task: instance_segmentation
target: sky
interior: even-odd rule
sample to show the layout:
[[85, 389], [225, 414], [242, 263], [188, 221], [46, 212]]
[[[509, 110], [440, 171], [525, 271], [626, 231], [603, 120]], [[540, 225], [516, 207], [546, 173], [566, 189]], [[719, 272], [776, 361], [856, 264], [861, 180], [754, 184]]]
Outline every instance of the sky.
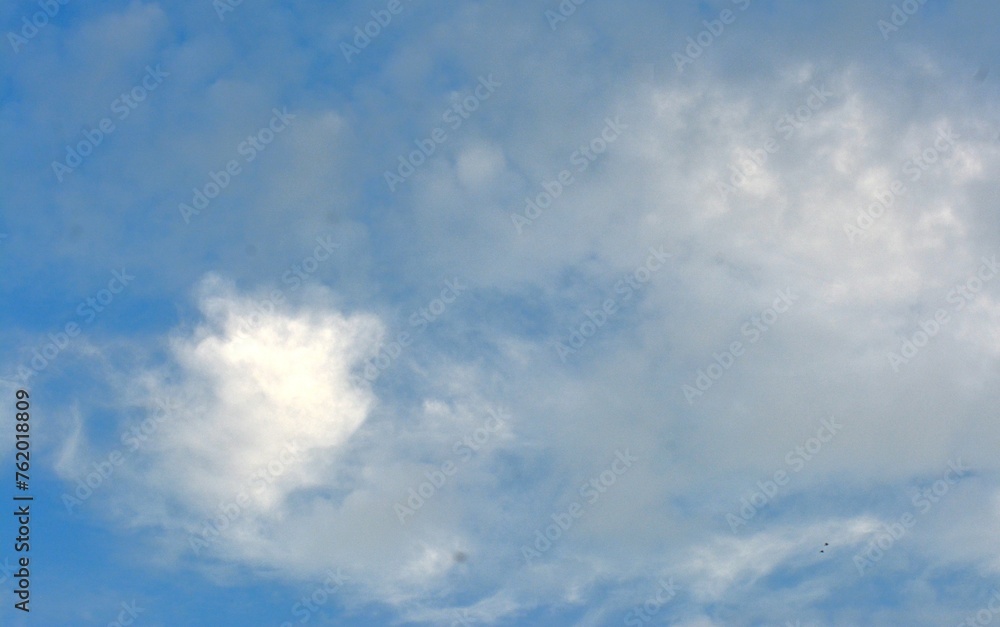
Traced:
[[[0, 624], [54, 626], [612, 626], [1000, 625], [1000, 398], [1000, 226], [996, 170], [1000, 162], [1000, 5], [986, 0], [723, 0], [679, 2], [580, 0], [189, 2], [41, 0], [1, 3], [0, 160], [0, 442], [9, 512], [30, 503], [26, 542], [17, 514], [0, 521]], [[17, 442], [30, 441], [27, 487], [15, 486]]]

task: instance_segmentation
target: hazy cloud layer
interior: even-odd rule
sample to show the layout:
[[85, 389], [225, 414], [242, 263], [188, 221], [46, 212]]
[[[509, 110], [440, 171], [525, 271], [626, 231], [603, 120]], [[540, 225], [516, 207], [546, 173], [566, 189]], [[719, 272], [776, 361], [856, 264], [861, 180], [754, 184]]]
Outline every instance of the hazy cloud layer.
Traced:
[[[299, 2], [281, 9], [243, 3], [219, 18], [211, 3], [69, 5], [18, 52], [7, 54], [0, 124], [14, 150], [4, 156], [4, 252], [17, 261], [2, 285], [37, 316], [7, 314], [5, 379], [16, 383], [21, 366], [53, 415], [44, 445], [63, 494], [116, 449], [126, 460], [67, 516], [67, 524], [92, 523], [136, 548], [125, 561], [192, 576], [210, 586], [283, 586], [269, 606], [290, 607], [333, 567], [351, 579], [313, 619], [334, 624], [784, 624], [956, 624], [985, 607], [1000, 575], [996, 395], [1000, 313], [995, 176], [999, 158], [994, 4], [929, 2], [891, 31], [893, 4], [733, 0], [666, 6], [592, 1], [554, 22], [558, 4], [464, 2], [448, 8], [409, 3], [347, 60], [343, 48], [384, 4]], [[107, 116], [116, 126], [60, 183], [54, 170]], [[71, 321], [83, 331], [41, 369], [30, 362]], [[122, 267], [136, 279], [91, 316], [87, 305]], [[122, 117], [120, 100], [156, 68], [168, 74]], [[646, 603], [670, 579], [677, 585], [669, 601]], [[168, 603], [150, 603], [149, 618], [169, 622]], [[152, 419], [135, 449], [124, 433]], [[12, 30], [21, 18], [13, 7], [2, 10]]]

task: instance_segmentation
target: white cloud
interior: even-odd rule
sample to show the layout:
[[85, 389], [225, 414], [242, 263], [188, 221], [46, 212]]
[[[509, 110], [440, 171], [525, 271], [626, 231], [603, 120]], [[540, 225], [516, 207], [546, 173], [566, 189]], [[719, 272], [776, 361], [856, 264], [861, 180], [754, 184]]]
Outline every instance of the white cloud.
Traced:
[[[256, 300], [215, 277], [198, 294], [204, 319], [173, 332], [165, 365], [131, 373], [126, 397], [177, 396], [185, 401], [113, 491], [138, 523], [165, 530], [166, 551], [187, 552], [188, 531], [197, 530], [293, 440], [306, 452], [256, 495], [252, 512], [238, 519], [212, 548], [225, 564], [264, 565], [296, 580], [342, 564], [359, 582], [358, 598], [401, 606], [415, 620], [447, 620], [457, 597], [484, 616], [505, 616], [535, 605], [590, 603], [603, 585], [660, 575], [678, 563], [678, 581], [704, 603], [730, 603], [780, 569], [813, 562], [819, 541], [857, 542], [863, 522], [894, 513], [852, 501], [834, 519], [822, 501], [832, 493], [904, 484], [935, 469], [958, 448], [983, 473], [998, 468], [992, 447], [1000, 428], [986, 419], [996, 402], [997, 299], [986, 293], [898, 375], [884, 358], [995, 247], [995, 203], [981, 187], [999, 162], [988, 97], [965, 92], [944, 57], [824, 61], [828, 39], [800, 35], [810, 48], [790, 56], [757, 40], [762, 70], [734, 76], [712, 62], [743, 37], [736, 29], [682, 79], [671, 74], [640, 83], [622, 65], [622, 40], [641, 59], [664, 52], [633, 34], [650, 27], [656, 42], [683, 41], [685, 27], [659, 13], [623, 27], [612, 5], [589, 4], [555, 37], [539, 14], [533, 27], [486, 3], [464, 7], [431, 28], [368, 50], [365, 62], [387, 56], [342, 104], [323, 86], [301, 103], [305, 112], [258, 172], [239, 181], [258, 192], [222, 200], [196, 231], [152, 242], [158, 249], [239, 240], [219, 264], [252, 286], [301, 257], [296, 247], [320, 223], [349, 216], [357, 254], [314, 275], [351, 304], [370, 300], [386, 317], [336, 313], [349, 308], [328, 294], [267, 315], [245, 336], [238, 329]], [[245, 73], [211, 80], [212, 110], [155, 157], [178, 166], [173, 173], [128, 160], [144, 177], [164, 177], [167, 208], [247, 131], [285, 90], [325, 71], [298, 48], [282, 57], [283, 30], [242, 57], [235, 44], [197, 31], [176, 53], [178, 92], [238, 61], [260, 69], [259, 56], [275, 55], [262, 82]], [[459, 58], [455, 74], [503, 70], [504, 88], [394, 196], [382, 198], [380, 174], [395, 158], [371, 149], [409, 142], [409, 126], [425, 132], [462, 80], [437, 81], [435, 58]], [[473, 293], [415, 343], [372, 390], [353, 385], [348, 374], [402, 315], [456, 272], [473, 285]], [[718, 537], [724, 516], [757, 481], [784, 467], [783, 454], [814, 432], [814, 419], [833, 412], [848, 426], [774, 503], [774, 518], [760, 516], [749, 539]], [[619, 448], [628, 445], [644, 460], [536, 568], [523, 567], [517, 550]], [[478, 426], [493, 395], [509, 398], [517, 418], [403, 527], [391, 507], [450, 455], [453, 442]], [[616, 280], [658, 244], [675, 253], [667, 267], [567, 365], [559, 363], [550, 343], [613, 292]], [[802, 299], [695, 407], [686, 405], [679, 387], [740, 335], [740, 326], [789, 285]], [[852, 247], [842, 229], [943, 126], [962, 133], [963, 147], [930, 171]], [[569, 154], [619, 111], [630, 129], [521, 237], [508, 217], [569, 162]], [[762, 145], [777, 119], [825, 79], [835, 96], [741, 188], [723, 201], [714, 188], [735, 158]], [[954, 539], [927, 523], [904, 551], [945, 562], [997, 564], [996, 553], [976, 554], [982, 538], [966, 528]], [[205, 265], [192, 254], [161, 280], [184, 284]], [[607, 19], [597, 51], [586, 12]], [[163, 21], [149, 10], [142, 32], [152, 37]], [[244, 239], [255, 242], [262, 258], [246, 264]], [[74, 430], [62, 461], [84, 443]], [[391, 101], [401, 91], [409, 96], [402, 108]], [[144, 193], [115, 200], [137, 205]]]
[[[373, 350], [383, 330], [377, 319], [367, 315], [345, 316], [319, 305], [261, 313], [258, 297], [239, 294], [230, 282], [210, 275], [200, 284], [197, 297], [204, 320], [191, 328], [176, 331], [169, 341], [169, 361], [162, 366], [118, 374], [121, 401], [151, 407], [155, 399], [172, 399], [158, 429], [137, 452], [120, 446], [132, 456], [113, 489], [125, 491], [124, 503], [139, 516], [134, 520], [175, 529], [196, 530], [244, 493], [252, 502], [247, 514], [240, 514], [220, 546], [243, 539], [250, 545], [259, 544], [254, 530], [263, 521], [282, 517], [288, 501], [296, 492], [325, 484], [328, 466], [368, 417], [376, 400], [369, 389], [359, 388], [350, 381], [352, 370]], [[85, 446], [77, 429], [63, 451], [61, 466], [78, 457], [77, 447]], [[175, 513], [158, 520], [149, 512]], [[154, 504], [168, 503], [166, 511]]]

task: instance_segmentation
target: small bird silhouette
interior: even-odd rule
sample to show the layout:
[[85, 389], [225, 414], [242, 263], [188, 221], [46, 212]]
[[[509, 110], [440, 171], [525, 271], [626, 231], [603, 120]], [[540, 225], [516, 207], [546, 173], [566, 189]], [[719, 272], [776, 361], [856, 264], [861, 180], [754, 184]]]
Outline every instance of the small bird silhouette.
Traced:
[[[824, 543], [824, 546], [829, 546], [829, 543]], [[820, 553], [824, 553], [824, 550], [821, 549]]]

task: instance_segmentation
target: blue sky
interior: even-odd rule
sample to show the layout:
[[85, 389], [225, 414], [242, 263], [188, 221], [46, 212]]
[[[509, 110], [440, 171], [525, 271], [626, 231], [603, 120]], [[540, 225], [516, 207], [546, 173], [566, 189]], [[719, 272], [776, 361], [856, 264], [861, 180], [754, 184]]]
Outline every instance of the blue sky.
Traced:
[[[995, 3], [730, 0], [695, 2], [306, 2], [80, 2], [0, 3], [5, 38], [0, 87], [0, 247], [3, 287], [0, 446], [13, 476], [16, 389], [31, 396], [31, 613], [17, 611], [10, 591], [0, 609], [4, 625], [679, 625], [1000, 625], [1000, 475], [995, 453], [1000, 314], [995, 168], [1000, 164]], [[0, 522], [2, 587], [15, 586], [14, 518]]]

